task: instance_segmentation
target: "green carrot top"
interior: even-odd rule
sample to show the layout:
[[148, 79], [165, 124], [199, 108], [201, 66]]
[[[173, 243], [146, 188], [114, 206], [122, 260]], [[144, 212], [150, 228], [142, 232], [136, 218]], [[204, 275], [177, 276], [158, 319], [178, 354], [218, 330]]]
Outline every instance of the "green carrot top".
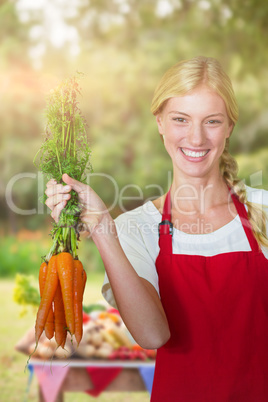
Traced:
[[[91, 152], [88, 143], [86, 132], [86, 122], [79, 108], [78, 98], [81, 94], [81, 89], [79, 85], [79, 80], [81, 77], [81, 73], [77, 73], [76, 75], [65, 80], [53, 90], [52, 89], [47, 97], [47, 103], [45, 113], [46, 122], [45, 133], [45, 139], [34, 159], [35, 165], [46, 175], [47, 179], [55, 179], [58, 183], [62, 183], [62, 175], [66, 173], [73, 178], [80, 181], [85, 182], [86, 178], [86, 174], [91, 172], [90, 156]], [[59, 222], [54, 224], [52, 235], [54, 240], [53, 245], [47, 257], [48, 261], [52, 255], [62, 251], [69, 251], [76, 258], [77, 243], [79, 236], [77, 228], [80, 221], [79, 215], [81, 210], [76, 192], [72, 191], [70, 199], [61, 214]], [[44, 202], [46, 197], [44, 194]]]

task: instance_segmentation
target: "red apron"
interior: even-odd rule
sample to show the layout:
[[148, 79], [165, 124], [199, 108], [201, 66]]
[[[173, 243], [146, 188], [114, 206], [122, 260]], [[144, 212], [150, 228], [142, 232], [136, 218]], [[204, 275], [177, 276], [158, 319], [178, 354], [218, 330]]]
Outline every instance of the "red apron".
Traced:
[[170, 193], [167, 194], [161, 222], [159, 226], [159, 241], [160, 251], [156, 261], [156, 266], [159, 277], [160, 296], [169, 324], [171, 336], [168, 342], [158, 350], [151, 402], [268, 402], [268, 261], [261, 252], [251, 230], [245, 207], [232, 195], [233, 201], [239, 215], [252, 251], [231, 252], [208, 257], [193, 255], [172, 254], [172, 229], [170, 209]]

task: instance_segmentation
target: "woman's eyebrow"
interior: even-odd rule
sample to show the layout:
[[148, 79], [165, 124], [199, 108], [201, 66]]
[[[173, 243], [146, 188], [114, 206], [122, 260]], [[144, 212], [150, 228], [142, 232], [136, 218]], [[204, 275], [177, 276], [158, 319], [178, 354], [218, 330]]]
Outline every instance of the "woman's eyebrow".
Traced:
[[[189, 117], [191, 116], [183, 112], [177, 111], [171, 111], [167, 114], [178, 114], [183, 115]], [[223, 116], [224, 118], [224, 114], [220, 112], [216, 113], [210, 114], [205, 117], [206, 118], [217, 116]]]
[[178, 114], [190, 117], [191, 116], [187, 114], [179, 111], [171, 111], [167, 114], [173, 114], [171, 113], [176, 114]]
[[224, 114], [220, 112], [218, 113], [214, 113], [207, 116], [205, 117], [209, 117], [218, 116], [220, 115], [224, 117]]

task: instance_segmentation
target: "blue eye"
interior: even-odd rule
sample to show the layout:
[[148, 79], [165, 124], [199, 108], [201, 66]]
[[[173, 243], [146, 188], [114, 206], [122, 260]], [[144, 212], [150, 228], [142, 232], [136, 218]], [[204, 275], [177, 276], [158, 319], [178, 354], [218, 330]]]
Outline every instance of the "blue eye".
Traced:
[[180, 122], [184, 122], [187, 121], [183, 118], [177, 117], [172, 119], [175, 121]]
[[217, 124], [222, 123], [220, 121], [216, 120], [211, 120], [207, 122], [210, 124]]

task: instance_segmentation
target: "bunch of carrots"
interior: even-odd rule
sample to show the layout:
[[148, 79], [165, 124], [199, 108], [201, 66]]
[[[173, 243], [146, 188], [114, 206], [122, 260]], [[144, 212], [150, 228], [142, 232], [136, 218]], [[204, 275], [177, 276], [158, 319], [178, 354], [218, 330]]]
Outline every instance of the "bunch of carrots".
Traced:
[[[75, 338], [78, 346], [82, 338], [83, 324], [83, 297], [87, 276], [77, 253], [79, 237], [79, 231], [81, 206], [79, 205], [77, 193], [71, 190], [71, 198], [62, 212], [58, 223], [54, 223], [52, 234], [53, 243], [51, 248], [41, 264], [39, 272], [39, 286], [41, 299], [37, 314], [35, 327], [36, 347], [43, 331], [48, 339], [55, 337], [58, 346], [64, 347], [68, 333]], [[48, 179], [54, 178], [58, 183], [64, 184], [61, 177], [65, 173], [77, 180], [85, 182], [86, 178], [86, 173], [91, 171], [90, 158], [90, 151], [86, 136], [86, 122], [79, 109], [78, 97], [80, 90], [78, 83], [80, 76], [76, 76], [66, 80], [49, 93], [46, 110], [46, 121], [45, 140], [33, 161]], [[43, 202], [47, 198], [44, 194]]]
[[81, 261], [73, 258], [71, 254], [67, 252], [63, 252], [52, 256], [48, 262], [43, 262], [40, 267], [39, 276], [39, 286], [41, 298], [36, 320], [35, 331], [37, 343], [44, 329], [47, 338], [50, 339], [54, 336], [58, 346], [64, 348], [68, 331], [70, 334], [75, 336], [78, 346], [82, 338], [83, 330], [83, 296], [87, 277]]

